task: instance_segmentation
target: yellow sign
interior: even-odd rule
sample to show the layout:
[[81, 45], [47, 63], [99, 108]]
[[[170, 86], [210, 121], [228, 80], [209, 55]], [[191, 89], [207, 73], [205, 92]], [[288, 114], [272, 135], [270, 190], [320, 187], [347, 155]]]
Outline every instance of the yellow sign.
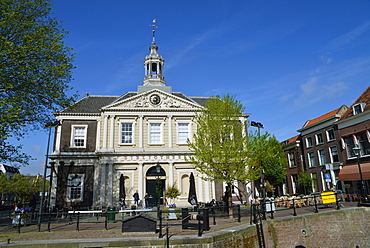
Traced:
[[336, 202], [336, 197], [334, 192], [323, 192], [325, 193], [321, 193], [322, 200], [323, 204], [337, 203]]

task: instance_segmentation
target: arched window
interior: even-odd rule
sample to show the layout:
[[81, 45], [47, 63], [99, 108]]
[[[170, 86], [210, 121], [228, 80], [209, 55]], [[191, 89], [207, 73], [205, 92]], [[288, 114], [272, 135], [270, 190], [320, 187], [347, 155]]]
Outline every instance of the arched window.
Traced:
[[183, 196], [187, 196], [189, 191], [189, 175], [183, 175], [181, 178], [181, 195]]

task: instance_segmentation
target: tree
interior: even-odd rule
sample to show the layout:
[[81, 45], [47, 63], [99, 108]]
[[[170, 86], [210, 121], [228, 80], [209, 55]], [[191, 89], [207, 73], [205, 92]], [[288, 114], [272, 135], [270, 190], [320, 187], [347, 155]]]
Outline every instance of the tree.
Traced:
[[264, 180], [268, 181], [272, 185], [278, 185], [286, 179], [286, 173], [287, 161], [282, 147], [276, 137], [272, 135], [272, 136], [267, 132], [261, 135], [255, 132], [251, 132], [249, 135], [250, 149], [252, 149], [253, 154], [260, 165], [260, 169], [263, 169], [264, 173]]
[[297, 181], [298, 185], [303, 186], [304, 188], [305, 194], [310, 193], [312, 193], [312, 187], [314, 180], [314, 179], [309, 176], [307, 172], [308, 171], [301, 170], [298, 175], [298, 177]]
[[[192, 139], [187, 141], [190, 149], [195, 155], [187, 157], [187, 161], [195, 165], [197, 170], [204, 175], [204, 179], [227, 183], [227, 195], [231, 196], [232, 185], [236, 182], [247, 183], [255, 180], [258, 175], [258, 171], [252, 169], [256, 162], [254, 158], [250, 152], [248, 140], [245, 130], [244, 113], [243, 115], [244, 108], [240, 102], [230, 95], [227, 95], [222, 98], [218, 97], [211, 97], [206, 104], [206, 106], [195, 118], [195, 122], [197, 126], [197, 130]], [[228, 205], [231, 206], [232, 202], [231, 197], [228, 197]]]
[[10, 188], [9, 185], [9, 180], [6, 175], [5, 173], [0, 173], [0, 186], [1, 196], [0, 200], [4, 200], [3, 199], [4, 194], [8, 193]]
[[181, 195], [179, 190], [176, 185], [176, 184], [171, 185], [173, 186], [168, 185], [164, 193], [164, 194], [166, 198], [170, 198], [171, 199], [171, 203], [173, 203], [173, 199], [174, 199]]
[[61, 26], [58, 20], [50, 16], [51, 5], [49, 0], [2, 0], [0, 4], [0, 123], [0, 159], [4, 161], [11, 161], [23, 163], [27, 163], [30, 157], [21, 152], [21, 146], [10, 144], [9, 138], [20, 140], [28, 131], [40, 129], [47, 122], [51, 119], [51, 113], [69, 105], [75, 100], [75, 96], [67, 96], [66, 91], [70, 90], [71, 73], [74, 56], [71, 52], [71, 48], [66, 47], [63, 41], [67, 33]]
[[21, 201], [26, 202], [24, 201], [29, 201], [35, 197], [35, 194], [41, 191], [43, 179], [35, 176], [25, 176], [20, 174], [16, 174], [8, 180], [10, 180], [9, 186], [12, 190], [10, 191], [14, 192], [16, 198]]

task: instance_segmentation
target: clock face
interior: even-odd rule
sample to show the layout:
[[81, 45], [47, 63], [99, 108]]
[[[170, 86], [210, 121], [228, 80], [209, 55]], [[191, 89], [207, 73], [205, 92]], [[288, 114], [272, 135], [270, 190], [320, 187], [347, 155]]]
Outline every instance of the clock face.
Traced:
[[161, 100], [159, 95], [155, 94], [154, 94], [150, 96], [150, 102], [155, 105], [158, 105], [159, 104]]

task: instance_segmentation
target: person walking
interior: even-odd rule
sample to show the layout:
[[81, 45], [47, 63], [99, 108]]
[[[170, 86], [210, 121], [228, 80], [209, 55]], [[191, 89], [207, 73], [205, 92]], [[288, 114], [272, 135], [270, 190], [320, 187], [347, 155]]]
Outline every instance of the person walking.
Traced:
[[140, 200], [138, 191], [137, 189], [133, 196], [134, 200], [134, 203], [138, 208], [139, 204], [139, 200]]
[[145, 208], [148, 209], [149, 207], [149, 195], [147, 192], [144, 197], [145, 203]]

